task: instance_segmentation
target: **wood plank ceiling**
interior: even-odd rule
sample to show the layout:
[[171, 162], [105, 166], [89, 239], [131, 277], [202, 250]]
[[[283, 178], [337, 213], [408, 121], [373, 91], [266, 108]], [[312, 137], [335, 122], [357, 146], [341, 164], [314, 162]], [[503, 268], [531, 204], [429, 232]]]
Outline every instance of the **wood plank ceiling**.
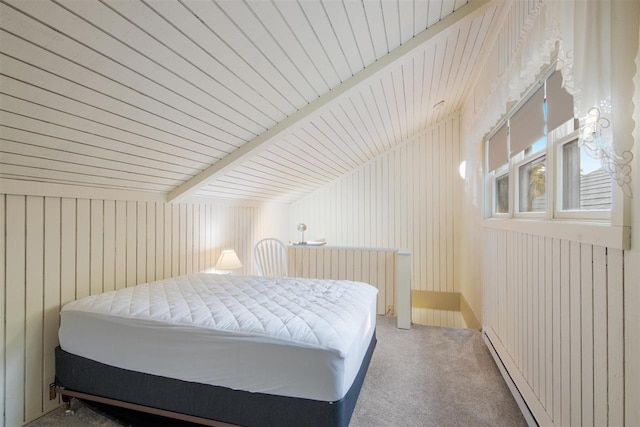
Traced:
[[[335, 90], [364, 69], [466, 4], [467, 0], [284, 1], [120, 0], [0, 0], [0, 179], [7, 185], [16, 180], [165, 193], [170, 192], [307, 105]], [[459, 109], [489, 30], [499, 14], [500, 2], [484, 8], [482, 12], [447, 28], [352, 91], [332, 100], [331, 104], [261, 151], [244, 156], [241, 162], [194, 192], [200, 196], [290, 203], [364, 163], [430, 125]], [[432, 107], [444, 99], [443, 109]]]

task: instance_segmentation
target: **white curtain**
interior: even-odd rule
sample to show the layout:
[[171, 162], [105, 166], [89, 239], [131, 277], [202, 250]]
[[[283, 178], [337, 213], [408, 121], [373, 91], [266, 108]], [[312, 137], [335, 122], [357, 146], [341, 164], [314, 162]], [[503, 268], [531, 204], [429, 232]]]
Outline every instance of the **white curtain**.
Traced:
[[[575, 117], [581, 121], [580, 142], [591, 156], [601, 160], [604, 169], [608, 171], [627, 196], [631, 197], [631, 167], [634, 123], [632, 118], [636, 51], [637, 53], [640, 15], [640, 1], [634, 0], [538, 0], [517, 36], [508, 33], [508, 24], [501, 29], [496, 43], [463, 111], [463, 130], [467, 143], [467, 176], [479, 178], [481, 160], [475, 147], [506, 113], [509, 103], [520, 100], [525, 91], [534, 84], [539, 73], [550, 63], [554, 50], [558, 49], [557, 68], [562, 71], [564, 88], [574, 96]], [[503, 68], [492, 66], [496, 62], [504, 62], [505, 52], [500, 50], [500, 39], [519, 37], [514, 52], [506, 52], [509, 64]], [[515, 2], [507, 2], [503, 7], [512, 8]]]
[[562, 70], [564, 87], [574, 98], [575, 117], [580, 120], [579, 144], [584, 147], [590, 156], [600, 160], [604, 169], [608, 171], [627, 196], [632, 197], [631, 182], [632, 139], [633, 123], [631, 118], [633, 111], [632, 99], [634, 91], [632, 80], [635, 74], [634, 62], [638, 46], [638, 25], [640, 10], [638, 0], [551, 0], [549, 6], [551, 16], [557, 19], [552, 23], [559, 42], [557, 69]]
[[479, 206], [479, 184], [482, 180], [482, 150], [478, 148], [487, 133], [491, 131], [505, 115], [510, 105], [521, 99], [526, 90], [533, 85], [544, 66], [550, 64], [558, 37], [552, 33], [550, 11], [541, 0], [536, 0], [524, 19], [520, 7], [525, 2], [506, 1], [501, 6], [506, 9], [497, 13], [506, 15], [501, 28], [497, 29], [498, 33], [484, 65], [462, 111], [462, 130], [466, 146], [466, 170], [465, 191], [471, 192], [474, 206]]

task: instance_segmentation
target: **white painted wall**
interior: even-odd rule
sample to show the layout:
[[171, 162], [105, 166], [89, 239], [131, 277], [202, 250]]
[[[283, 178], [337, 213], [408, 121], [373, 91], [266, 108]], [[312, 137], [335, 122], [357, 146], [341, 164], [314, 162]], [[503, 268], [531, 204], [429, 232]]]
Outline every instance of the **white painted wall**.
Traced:
[[482, 323], [484, 314], [483, 305], [482, 270], [482, 256], [483, 244], [482, 227], [481, 223], [483, 216], [480, 199], [482, 192], [481, 188], [474, 188], [474, 184], [482, 182], [482, 172], [479, 168], [468, 165], [466, 172], [467, 183], [461, 193], [459, 208], [460, 216], [458, 234], [459, 240], [456, 266], [459, 273], [460, 290], [479, 322]]
[[[513, 221], [508, 229], [497, 223], [491, 224], [482, 220], [482, 177], [477, 170], [471, 187], [463, 195], [462, 231], [468, 244], [455, 264], [464, 272], [462, 291], [474, 309], [482, 307], [484, 328], [527, 404], [541, 425], [640, 426], [640, 314], [640, 179], [640, 76], [636, 73], [633, 177], [634, 197], [630, 202], [632, 231], [631, 250], [625, 250], [585, 243], [584, 238], [590, 234], [589, 229], [573, 232], [575, 238], [556, 236], [549, 230], [537, 232], [523, 222]], [[640, 53], [635, 62], [640, 67]], [[481, 152], [475, 154], [477, 159], [482, 159]]]
[[60, 307], [67, 302], [88, 295], [125, 287], [162, 278], [206, 270], [213, 267], [222, 248], [235, 248], [244, 266], [234, 274], [248, 274], [254, 271], [251, 252], [255, 241], [268, 236], [285, 238], [288, 221], [288, 205], [271, 205], [248, 207], [196, 204], [167, 204], [159, 202], [134, 202], [0, 194], [0, 257], [5, 260], [0, 266], [0, 318], [6, 319], [6, 326], [0, 329], [0, 366], [4, 366], [1, 376], [0, 398], [4, 409], [4, 425], [14, 427], [32, 420], [54, 408], [58, 402], [48, 400], [48, 385], [54, 378], [53, 350], [56, 346]]
[[[640, 425], [640, 397], [640, 193], [640, 134], [640, 108], [636, 107], [636, 118], [635, 141], [633, 167], [634, 169], [633, 178], [635, 194], [631, 215], [632, 221], [632, 244], [631, 249], [625, 252], [624, 264], [625, 268], [624, 307], [624, 339], [625, 363], [624, 367], [625, 377], [625, 402], [629, 402], [625, 407], [625, 420], [628, 425]], [[636, 90], [636, 106], [640, 106], [640, 90]], [[635, 86], [640, 89], [640, 77]]]
[[[550, 235], [549, 229], [539, 233], [525, 223], [511, 222], [506, 229], [500, 221], [483, 222], [481, 209], [472, 204], [473, 191], [464, 193], [462, 231], [469, 246], [464, 246], [456, 264], [462, 272], [462, 292], [475, 310], [481, 307], [483, 326], [515, 383], [541, 425], [639, 425], [640, 421], [637, 404], [639, 395], [640, 325], [638, 310], [640, 303], [640, 286], [639, 227], [632, 227], [632, 249], [625, 251], [615, 248], [580, 242], [591, 233], [586, 227], [582, 236], [575, 232], [575, 239]], [[632, 200], [634, 225], [638, 223], [639, 201], [637, 196]], [[634, 182], [639, 182], [638, 161], [636, 157]]]
[[[412, 257], [412, 290], [461, 292], [460, 269], [454, 264], [460, 241], [458, 224], [463, 183], [458, 171], [460, 160], [460, 116], [452, 116], [377, 157], [370, 162], [293, 204], [291, 214], [291, 223], [305, 222], [309, 228], [304, 237], [310, 239], [325, 237], [329, 245], [397, 248], [410, 250]], [[440, 313], [431, 309], [425, 322], [432, 324], [447, 324], [450, 316], [454, 325], [460, 323], [454, 313]], [[291, 241], [299, 240], [299, 235], [292, 226]], [[442, 314], [446, 319], [438, 319]]]
[[635, 86], [633, 118], [635, 122], [633, 158], [632, 166], [633, 170], [632, 177], [634, 183], [633, 187], [635, 196], [631, 203], [632, 244], [630, 250], [625, 251], [624, 326], [624, 345], [625, 357], [624, 361], [625, 383], [625, 402], [629, 402], [625, 407], [625, 422], [629, 425], [640, 425], [640, 365], [640, 49], [635, 59], [636, 71], [634, 82]]
[[483, 327], [541, 425], [623, 425], [624, 407], [624, 305], [623, 250], [521, 232], [485, 227], [483, 235], [484, 279], [484, 310]]

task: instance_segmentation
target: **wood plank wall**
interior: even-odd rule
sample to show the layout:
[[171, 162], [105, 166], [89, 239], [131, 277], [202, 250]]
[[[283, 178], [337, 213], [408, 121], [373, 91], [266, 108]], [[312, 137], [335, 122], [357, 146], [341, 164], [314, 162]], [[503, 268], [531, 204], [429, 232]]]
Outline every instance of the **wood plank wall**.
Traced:
[[288, 225], [288, 206], [283, 206], [281, 211], [268, 211], [274, 207], [234, 207], [198, 204], [169, 204], [150, 202], [133, 202], [8, 195], [0, 195], [0, 254], [4, 260], [0, 265], [0, 318], [6, 319], [5, 327], [0, 328], [0, 366], [4, 366], [1, 376], [0, 399], [3, 403], [5, 418], [0, 424], [12, 427], [31, 421], [54, 408], [58, 402], [48, 400], [48, 384], [54, 380], [53, 350], [58, 343], [59, 310], [63, 304], [81, 297], [172, 276], [206, 270], [214, 265], [221, 249], [234, 248], [243, 262], [241, 273], [253, 273], [252, 250], [255, 241], [267, 236], [284, 237], [273, 233], [285, 230]]
[[378, 289], [377, 313], [381, 315], [388, 314], [395, 314], [396, 281], [397, 276], [396, 267], [396, 250], [356, 248], [292, 247], [288, 247], [289, 259], [289, 276], [298, 277], [360, 281], [370, 284]]
[[576, 242], [503, 230], [484, 228], [484, 301], [485, 307], [484, 328], [528, 404], [541, 425], [624, 426], [624, 352], [623, 251]]
[[[305, 235], [310, 239], [325, 237], [329, 245], [367, 247], [392, 247], [406, 249], [412, 253], [412, 289], [447, 292], [460, 292], [458, 273], [454, 267], [456, 253], [458, 209], [463, 182], [458, 173], [460, 161], [460, 119], [455, 115], [426, 130], [392, 150], [388, 151], [361, 167], [293, 204], [291, 218], [292, 223], [305, 222], [309, 228]], [[432, 309], [425, 317], [425, 324], [449, 325], [450, 318], [457, 322], [452, 315]], [[294, 240], [299, 240], [299, 236], [294, 235]]]

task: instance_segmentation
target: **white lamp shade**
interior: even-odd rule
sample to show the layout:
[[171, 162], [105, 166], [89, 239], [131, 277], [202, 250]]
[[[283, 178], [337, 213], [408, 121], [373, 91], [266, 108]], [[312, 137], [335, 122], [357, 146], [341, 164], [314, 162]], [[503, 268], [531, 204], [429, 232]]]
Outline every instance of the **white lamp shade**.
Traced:
[[228, 250], [223, 250], [219, 257], [215, 266], [215, 270], [231, 270], [241, 268], [242, 266], [241, 262], [236, 253], [232, 248]]

